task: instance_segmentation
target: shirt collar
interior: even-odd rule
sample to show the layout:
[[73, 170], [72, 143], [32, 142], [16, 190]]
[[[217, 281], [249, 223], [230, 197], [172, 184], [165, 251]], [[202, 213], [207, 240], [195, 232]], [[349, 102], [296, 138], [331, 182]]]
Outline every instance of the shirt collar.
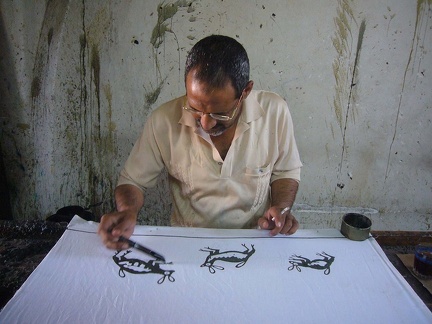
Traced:
[[241, 115], [239, 121], [246, 122], [244, 123], [249, 123], [260, 118], [260, 117], [264, 115], [264, 111], [263, 109], [257, 100], [257, 95], [256, 90], [252, 90], [248, 96], [243, 102], [243, 106]]

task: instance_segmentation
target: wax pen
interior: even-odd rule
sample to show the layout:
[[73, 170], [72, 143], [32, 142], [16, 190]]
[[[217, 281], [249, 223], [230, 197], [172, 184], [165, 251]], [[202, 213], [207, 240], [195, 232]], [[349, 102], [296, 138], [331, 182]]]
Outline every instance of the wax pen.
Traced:
[[[282, 215], [288, 211], [292, 210], [291, 209], [291, 207], [284, 207], [286, 208], [282, 209], [281, 214]], [[275, 221], [275, 219], [273, 216], [272, 221]], [[281, 225], [276, 225], [279, 226]]]
[[149, 255], [150, 255], [159, 260], [161, 260], [165, 262], [165, 258], [163, 256], [156, 252], [134, 241], [126, 238], [122, 236], [120, 236], [119, 239], [120, 242], [125, 242], [129, 244], [129, 246], [137, 249]]

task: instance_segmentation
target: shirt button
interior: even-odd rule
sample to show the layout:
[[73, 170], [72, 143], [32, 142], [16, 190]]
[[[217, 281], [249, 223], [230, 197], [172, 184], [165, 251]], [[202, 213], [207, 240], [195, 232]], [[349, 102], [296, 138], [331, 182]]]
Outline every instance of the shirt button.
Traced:
[[222, 165], [224, 163], [222, 162], [218, 162], [219, 165]]

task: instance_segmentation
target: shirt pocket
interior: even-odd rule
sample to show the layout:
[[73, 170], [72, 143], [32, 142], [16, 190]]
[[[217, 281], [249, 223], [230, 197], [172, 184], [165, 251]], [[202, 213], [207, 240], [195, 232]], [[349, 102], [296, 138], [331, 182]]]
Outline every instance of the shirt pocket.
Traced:
[[252, 210], [256, 209], [263, 204], [264, 200], [268, 198], [271, 174], [271, 166], [267, 164], [267, 166], [255, 168], [251, 168], [247, 167], [245, 174], [247, 180], [254, 189], [255, 187], [255, 195], [254, 200], [252, 206]]
[[[196, 187], [196, 173], [200, 174], [200, 170], [202, 170], [203, 166], [202, 157], [199, 151], [195, 150], [196, 145], [187, 145], [187, 149], [182, 145], [178, 144], [177, 147], [173, 148], [173, 152], [171, 154], [171, 160], [166, 164], [169, 174], [174, 178], [181, 190], [182, 195], [186, 197], [191, 197]], [[192, 170], [196, 170], [197, 172], [192, 172]], [[199, 181], [197, 184], [199, 185]]]

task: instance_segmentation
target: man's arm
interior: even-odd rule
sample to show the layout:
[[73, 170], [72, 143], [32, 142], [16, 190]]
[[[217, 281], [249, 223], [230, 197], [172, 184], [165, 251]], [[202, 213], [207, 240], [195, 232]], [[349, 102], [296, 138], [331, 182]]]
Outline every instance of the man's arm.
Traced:
[[298, 189], [299, 185], [299, 181], [292, 179], [280, 179], [274, 181], [271, 185], [271, 194], [272, 206], [279, 207], [279, 208], [292, 207], [294, 203]]
[[116, 203], [117, 212], [128, 211], [134, 212], [136, 216], [137, 216], [144, 203], [144, 196], [141, 190], [137, 187], [133, 185], [128, 184], [119, 185], [114, 192]]
[[[299, 223], [291, 213], [291, 209], [294, 203], [298, 189], [299, 184], [297, 180], [293, 179], [277, 179], [271, 185], [271, 206], [258, 221], [258, 225], [262, 228], [271, 230], [270, 235], [283, 234], [293, 234], [299, 228]], [[282, 215], [282, 211], [287, 207], [291, 208]]]
[[108, 248], [115, 249], [123, 249], [127, 248], [127, 244], [123, 242], [118, 242], [119, 237], [122, 236], [128, 238], [132, 235], [137, 219], [138, 214], [144, 203], [144, 194], [138, 187], [128, 184], [124, 184], [117, 187], [114, 192], [117, 211], [103, 215], [98, 228], [98, 233], [101, 237], [103, 242]]

